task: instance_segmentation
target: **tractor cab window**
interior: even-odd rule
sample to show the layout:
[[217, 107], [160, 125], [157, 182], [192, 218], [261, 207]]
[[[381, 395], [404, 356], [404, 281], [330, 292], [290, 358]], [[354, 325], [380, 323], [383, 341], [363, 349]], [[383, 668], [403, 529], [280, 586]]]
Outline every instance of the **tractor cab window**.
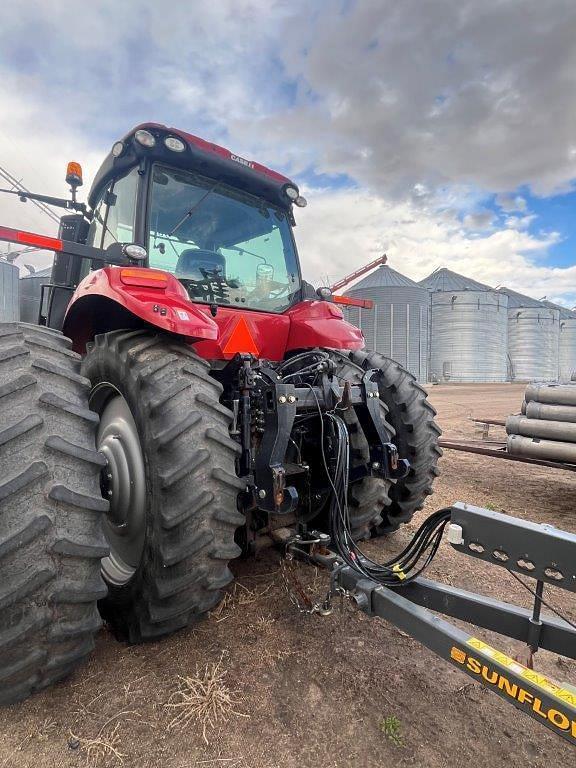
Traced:
[[94, 215], [88, 232], [87, 245], [106, 248], [114, 242], [130, 243], [134, 242], [134, 225], [137, 189], [139, 178], [138, 169], [135, 168], [125, 176], [115, 180], [106, 188], [99, 203], [95, 206]]
[[293, 303], [300, 289], [296, 255], [289, 221], [285, 212], [260, 199], [192, 173], [155, 165], [153, 173], [149, 226], [149, 265], [171, 272], [184, 284], [193, 301], [222, 304], [281, 313]]

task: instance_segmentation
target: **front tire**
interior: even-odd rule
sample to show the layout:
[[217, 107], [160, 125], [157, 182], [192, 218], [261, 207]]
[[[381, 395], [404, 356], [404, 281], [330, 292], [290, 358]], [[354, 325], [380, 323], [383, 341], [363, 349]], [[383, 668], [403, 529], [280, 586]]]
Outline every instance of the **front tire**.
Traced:
[[218, 402], [223, 388], [209, 374], [209, 366], [187, 346], [161, 334], [145, 330], [117, 331], [95, 337], [83, 363], [83, 373], [92, 383], [91, 405], [100, 415], [99, 446], [109, 459], [108, 470], [101, 491], [111, 499], [111, 512], [104, 528], [112, 551], [101, 567], [110, 593], [100, 604], [101, 613], [119, 638], [135, 643], [182, 629], [214, 607], [222, 597], [222, 590], [233, 578], [227, 564], [241, 552], [234, 540], [235, 529], [245, 521], [237, 509], [237, 494], [245, 488], [235, 473], [235, 460], [240, 447], [228, 437], [232, 413]]

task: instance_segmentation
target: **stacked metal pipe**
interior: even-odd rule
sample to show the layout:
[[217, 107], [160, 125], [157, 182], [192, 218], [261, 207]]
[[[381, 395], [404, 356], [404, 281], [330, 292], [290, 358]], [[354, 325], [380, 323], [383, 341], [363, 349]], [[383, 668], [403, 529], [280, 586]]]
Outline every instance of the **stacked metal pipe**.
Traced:
[[507, 450], [510, 454], [576, 464], [576, 382], [567, 384], [532, 384], [527, 386], [521, 415], [509, 416], [506, 421], [507, 441]]

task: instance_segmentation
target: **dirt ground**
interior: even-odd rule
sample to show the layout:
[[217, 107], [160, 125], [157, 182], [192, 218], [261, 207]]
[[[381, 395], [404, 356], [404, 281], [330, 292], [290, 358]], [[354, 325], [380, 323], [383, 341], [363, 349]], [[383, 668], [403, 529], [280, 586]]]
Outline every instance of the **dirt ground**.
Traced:
[[[324, 618], [299, 614], [288, 600], [279, 571], [278, 554], [267, 550], [258, 560], [235, 563], [238, 581], [219, 610], [195, 628], [161, 642], [132, 648], [118, 643], [103, 629], [90, 663], [65, 682], [17, 706], [0, 711], [0, 768], [98, 765], [176, 768], [293, 768], [321, 765], [325, 768], [403, 766], [468, 768], [573, 765], [575, 752], [564, 741], [386, 623], [346, 609]], [[570, 473], [447, 451], [441, 462], [442, 474], [424, 511], [407, 528], [386, 540], [369, 544], [371, 555], [383, 556], [401, 548], [424, 515], [460, 499], [576, 532], [576, 477]], [[470, 416], [501, 417], [519, 410], [523, 387], [515, 385], [444, 385], [431, 388], [430, 396], [446, 436], [475, 436]], [[207, 744], [196, 721], [180, 728], [173, 722], [179, 710], [167, 706], [182, 677], [202, 675], [209, 664], [218, 664], [234, 704], [226, 722], [206, 731]], [[427, 575], [450, 583], [528, 605], [531, 597], [502, 569], [463, 557], [444, 544]], [[540, 651], [535, 667], [556, 679], [576, 685], [576, 663]], [[551, 590], [547, 596], [571, 618], [576, 619], [575, 595]], [[313, 593], [322, 593], [327, 577], [310, 569], [301, 574]], [[478, 630], [478, 634], [509, 653], [517, 652], [519, 645]]]

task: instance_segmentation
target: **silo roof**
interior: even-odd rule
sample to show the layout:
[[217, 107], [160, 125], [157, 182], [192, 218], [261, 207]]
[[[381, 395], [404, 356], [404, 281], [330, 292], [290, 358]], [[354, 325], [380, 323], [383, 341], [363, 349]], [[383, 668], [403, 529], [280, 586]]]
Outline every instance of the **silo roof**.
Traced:
[[442, 268], [434, 271], [430, 275], [419, 282], [420, 286], [425, 288], [430, 291], [461, 291], [465, 290], [482, 291], [488, 291], [493, 290], [490, 286], [486, 285], [460, 274], [446, 268]]
[[498, 289], [498, 292], [508, 295], [508, 308], [529, 307], [541, 307], [545, 306], [543, 302], [517, 292], [510, 289], [504, 286]]
[[576, 312], [575, 312], [564, 306], [556, 304], [547, 300], [543, 300], [542, 303], [546, 306], [559, 311], [561, 319], [576, 319]]
[[345, 292], [348, 293], [358, 290], [392, 287], [399, 287], [422, 288], [418, 284], [387, 265], [382, 265], [369, 274]]
[[36, 278], [42, 278], [51, 277], [52, 267], [48, 267], [44, 269], [36, 271], [23, 276], [21, 279]]

